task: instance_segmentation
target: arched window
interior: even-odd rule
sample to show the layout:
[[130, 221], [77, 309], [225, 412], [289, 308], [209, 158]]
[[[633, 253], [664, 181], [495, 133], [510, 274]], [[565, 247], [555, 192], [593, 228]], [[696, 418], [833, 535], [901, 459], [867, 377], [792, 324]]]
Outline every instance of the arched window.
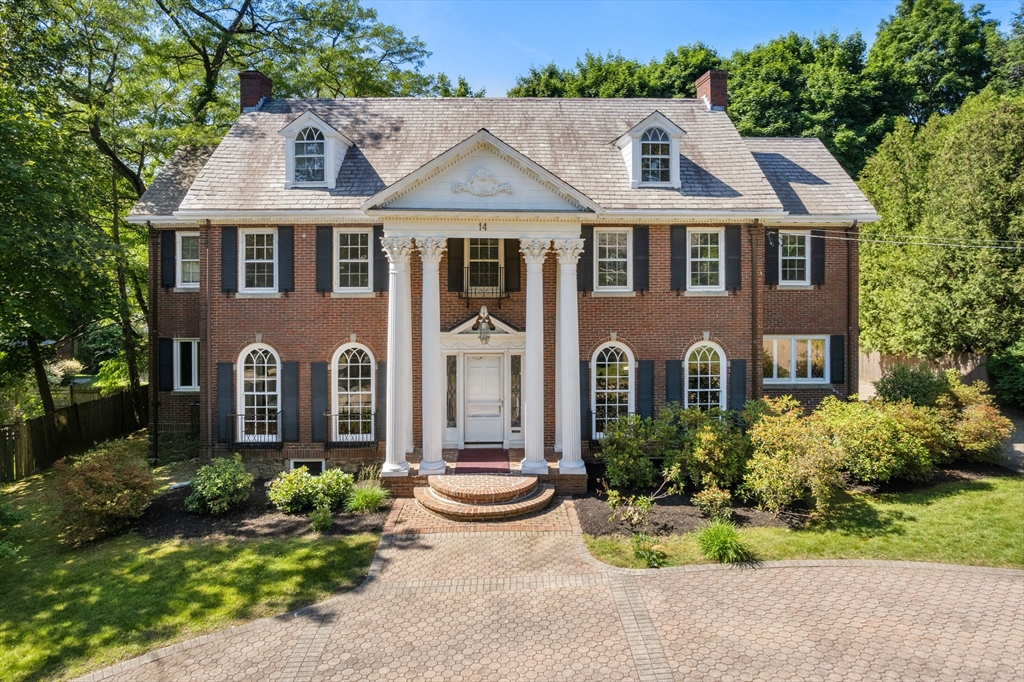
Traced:
[[238, 424], [237, 429], [239, 442], [280, 441], [280, 406], [279, 359], [276, 353], [270, 347], [263, 345], [256, 345], [245, 348], [240, 356]]
[[592, 392], [593, 432], [595, 438], [602, 438], [606, 424], [634, 411], [633, 356], [627, 347], [616, 343], [608, 343], [599, 347], [593, 356], [592, 365]]
[[312, 127], [308, 127], [299, 132], [295, 140], [294, 154], [295, 182], [323, 182], [325, 178], [325, 138], [321, 131]]
[[371, 442], [374, 438], [374, 422], [373, 415], [375, 390], [374, 379], [374, 363], [372, 355], [365, 346], [353, 343], [342, 346], [336, 353], [332, 364], [334, 380], [333, 389], [333, 408], [329, 427], [335, 442], [353, 441], [358, 442]]
[[641, 139], [641, 182], [667, 183], [671, 182], [670, 153], [670, 139], [667, 133], [660, 128], [654, 127], [645, 131]]
[[699, 343], [691, 348], [687, 354], [684, 365], [685, 407], [689, 408], [694, 407], [704, 410], [712, 408], [726, 408], [726, 394], [725, 385], [726, 381], [725, 358], [724, 353], [717, 345], [709, 343]]

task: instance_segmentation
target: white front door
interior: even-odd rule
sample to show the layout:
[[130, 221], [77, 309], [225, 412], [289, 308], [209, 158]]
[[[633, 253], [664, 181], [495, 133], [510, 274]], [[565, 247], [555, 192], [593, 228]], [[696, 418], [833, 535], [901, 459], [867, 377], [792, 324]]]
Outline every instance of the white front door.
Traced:
[[499, 443], [504, 441], [503, 390], [503, 355], [496, 354], [474, 355], [466, 354], [465, 359], [466, 376], [465, 383], [465, 443]]

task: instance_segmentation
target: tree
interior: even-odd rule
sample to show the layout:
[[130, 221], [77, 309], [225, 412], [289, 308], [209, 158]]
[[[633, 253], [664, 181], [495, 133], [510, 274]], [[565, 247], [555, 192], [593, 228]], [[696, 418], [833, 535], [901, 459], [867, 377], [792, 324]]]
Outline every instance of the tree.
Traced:
[[1024, 0], [1021, 0], [1020, 7], [1014, 18], [1011, 22], [1010, 31], [1006, 36], [999, 36], [1000, 40], [995, 51], [993, 83], [1002, 90], [1017, 91], [1024, 91]]
[[908, 116], [916, 125], [923, 125], [934, 113], [947, 114], [954, 112], [969, 95], [981, 91], [991, 75], [990, 46], [995, 31], [993, 23], [984, 19], [983, 5], [974, 5], [968, 13], [956, 0], [901, 0], [894, 14], [882, 21], [868, 56], [868, 66], [884, 82], [884, 95], [895, 113]]
[[466, 78], [460, 75], [457, 79], [457, 83], [453, 89], [449, 76], [443, 73], [436, 75], [434, 90], [439, 97], [462, 97], [481, 98], [485, 96], [487, 90], [483, 89], [475, 91], [471, 88]]
[[881, 241], [861, 244], [861, 343], [866, 349], [931, 357], [954, 352], [991, 353], [1009, 347], [1019, 338], [1024, 324], [1024, 143], [1024, 95], [1001, 95], [990, 89], [968, 98], [955, 114], [933, 118], [919, 130], [908, 120], [900, 120], [863, 171], [861, 186], [883, 218], [879, 223], [863, 227], [863, 236]]

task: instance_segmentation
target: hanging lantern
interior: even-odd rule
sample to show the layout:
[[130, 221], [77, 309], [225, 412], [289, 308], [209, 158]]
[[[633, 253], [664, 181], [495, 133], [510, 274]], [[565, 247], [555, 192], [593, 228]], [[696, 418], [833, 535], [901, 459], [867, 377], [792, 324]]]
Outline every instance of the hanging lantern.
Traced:
[[478, 319], [478, 337], [482, 345], [488, 345], [491, 334], [492, 328], [489, 323], [489, 316], [486, 307], [482, 307]]

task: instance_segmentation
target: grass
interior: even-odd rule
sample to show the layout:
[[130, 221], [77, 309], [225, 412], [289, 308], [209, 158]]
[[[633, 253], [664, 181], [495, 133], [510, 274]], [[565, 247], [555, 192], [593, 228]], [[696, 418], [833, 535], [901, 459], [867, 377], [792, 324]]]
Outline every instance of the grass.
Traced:
[[[913, 492], [872, 496], [864, 493], [845, 494], [830, 519], [800, 530], [754, 527], [741, 529], [742, 540], [757, 560], [814, 559], [875, 559], [921, 561], [1024, 569], [1024, 477], [1015, 476], [946, 483]], [[585, 540], [590, 552], [601, 561], [620, 567], [642, 568], [641, 562], [634, 558], [629, 538], [587, 536]], [[657, 538], [667, 557], [667, 565], [708, 563], [699, 550], [695, 533]]]
[[[34, 475], [3, 490], [24, 517], [10, 537], [22, 549], [17, 560], [0, 565], [3, 598], [0, 602], [0, 680], [10, 681], [67, 679], [172, 642], [253, 619], [287, 612], [357, 585], [366, 573], [379, 537], [368, 534], [347, 537], [238, 541], [151, 541], [132, 533], [71, 551], [58, 544], [51, 505], [46, 499], [52, 476]], [[195, 464], [177, 463], [158, 468], [154, 473], [161, 489], [178, 480], [187, 480]], [[137, 448], [144, 457], [146, 444], [144, 432], [113, 446]]]

